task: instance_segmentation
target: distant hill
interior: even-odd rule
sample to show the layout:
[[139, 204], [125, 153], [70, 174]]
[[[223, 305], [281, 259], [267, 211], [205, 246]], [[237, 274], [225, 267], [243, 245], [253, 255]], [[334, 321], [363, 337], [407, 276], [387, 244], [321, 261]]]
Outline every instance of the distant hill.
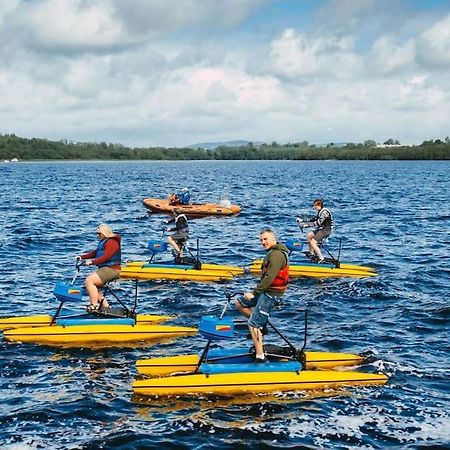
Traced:
[[256, 142], [244, 140], [233, 140], [235, 141], [215, 142], [199, 143], [186, 146], [186, 148], [197, 149], [213, 150], [217, 148], [222, 146], [227, 147], [234, 147], [245, 146], [252, 142], [256, 146], [260, 145], [263, 142]]

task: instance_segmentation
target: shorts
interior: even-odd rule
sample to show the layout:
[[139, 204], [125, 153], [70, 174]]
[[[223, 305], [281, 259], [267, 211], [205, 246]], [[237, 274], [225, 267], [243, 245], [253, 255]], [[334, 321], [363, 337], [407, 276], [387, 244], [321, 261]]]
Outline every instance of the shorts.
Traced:
[[188, 237], [188, 231], [184, 230], [179, 230], [181, 231], [176, 231], [175, 233], [171, 235], [171, 238], [175, 240], [176, 241], [180, 241], [182, 240], [187, 241]]
[[275, 298], [265, 293], [262, 293], [250, 300], [240, 299], [239, 301], [242, 306], [249, 308], [254, 308], [252, 313], [247, 323], [250, 326], [261, 329], [265, 327], [270, 317], [270, 312], [275, 302]]
[[111, 267], [104, 266], [99, 268], [96, 272], [103, 284], [105, 284], [120, 277], [120, 273], [121, 271], [116, 269], [112, 269]]
[[315, 232], [313, 237], [317, 243], [319, 243], [324, 239], [328, 238], [331, 234], [331, 230], [323, 229], [321, 229], [316, 232]]

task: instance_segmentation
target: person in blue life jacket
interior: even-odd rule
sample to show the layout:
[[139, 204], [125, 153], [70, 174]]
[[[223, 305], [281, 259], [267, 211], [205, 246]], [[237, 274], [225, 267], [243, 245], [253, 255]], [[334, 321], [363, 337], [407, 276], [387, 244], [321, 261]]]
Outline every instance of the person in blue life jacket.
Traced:
[[99, 307], [105, 308], [110, 307], [99, 288], [105, 286], [108, 282], [119, 278], [121, 270], [121, 235], [113, 232], [108, 224], [100, 224], [96, 230], [99, 241], [96, 249], [76, 257], [77, 260], [86, 260], [86, 266], [94, 265], [98, 267], [96, 271], [91, 273], [85, 280], [85, 286], [90, 299], [90, 304], [86, 309], [90, 312], [100, 309]]
[[182, 189], [181, 193], [177, 194], [181, 205], [189, 205], [190, 203], [191, 195], [189, 189], [186, 187]]
[[261, 244], [267, 253], [262, 263], [261, 270], [261, 279], [257, 286], [250, 292], [245, 292], [243, 297], [235, 302], [236, 308], [248, 319], [247, 323], [255, 350], [255, 363], [266, 363], [263, 344], [263, 336], [267, 331], [267, 323], [269, 319], [270, 312], [277, 300], [283, 296], [287, 288], [289, 280], [289, 252], [285, 245], [277, 242], [275, 232], [269, 228], [265, 228], [260, 233], [260, 240]]
[[181, 259], [183, 257], [182, 250], [182, 244], [187, 241], [189, 236], [189, 232], [188, 221], [186, 215], [181, 213], [179, 209], [175, 209], [174, 212], [175, 216], [170, 219], [165, 221], [166, 224], [171, 224], [172, 222], [175, 226], [172, 228], [167, 228], [166, 231], [171, 232], [175, 232], [167, 238], [168, 244], [173, 248], [176, 253], [178, 259]]
[[313, 205], [314, 209], [317, 211], [317, 215], [308, 222], [302, 222], [297, 219], [297, 220], [302, 227], [307, 227], [314, 226], [316, 229], [307, 233], [306, 238], [308, 243], [310, 255], [316, 255], [318, 262], [321, 263], [325, 261], [325, 259], [318, 244], [324, 239], [331, 235], [333, 223], [333, 218], [330, 210], [324, 207], [324, 200], [319, 198], [314, 200]]
[[182, 189], [182, 191], [177, 193], [173, 193], [169, 195], [169, 204], [172, 205], [188, 205], [190, 204], [191, 196], [189, 189], [187, 187]]

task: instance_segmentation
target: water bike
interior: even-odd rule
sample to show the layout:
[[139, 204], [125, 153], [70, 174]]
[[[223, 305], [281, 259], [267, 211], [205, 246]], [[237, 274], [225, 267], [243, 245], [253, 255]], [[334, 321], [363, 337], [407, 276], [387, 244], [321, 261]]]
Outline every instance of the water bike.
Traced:
[[198, 239], [196, 248], [192, 249], [186, 245], [186, 240], [180, 240], [176, 242], [182, 249], [185, 256], [181, 257], [174, 255], [174, 258], [170, 260], [161, 259], [162, 255], [168, 251], [168, 245], [165, 239], [162, 238], [158, 240], [149, 240], [148, 247], [151, 255], [149, 261], [129, 261], [122, 267], [120, 277], [125, 279], [148, 280], [168, 280], [191, 281], [216, 281], [231, 280], [234, 276], [244, 274], [244, 268], [234, 266], [214, 264], [202, 263], [200, 259], [199, 243]]
[[168, 199], [146, 198], [142, 200], [144, 205], [152, 213], [174, 214], [175, 209], [189, 218], [198, 218], [212, 216], [231, 216], [240, 213], [241, 209], [239, 206], [232, 204], [227, 200], [223, 200], [219, 203], [203, 203], [201, 204], [191, 203], [187, 205], [183, 204], [172, 204]]
[[[323, 262], [319, 263], [315, 255], [311, 255], [300, 241], [293, 239], [288, 239], [285, 244], [289, 251], [289, 274], [290, 278], [305, 277], [319, 278], [344, 277], [361, 278], [378, 276], [374, 268], [367, 266], [356, 265], [340, 262], [341, 240], [339, 242], [338, 256], [336, 257], [330, 252], [325, 244], [321, 242], [321, 248], [327, 255]], [[261, 274], [261, 269], [262, 259], [251, 262], [249, 269], [252, 274], [257, 275]]]
[[[211, 348], [212, 341], [231, 340], [234, 333], [235, 321], [223, 317], [227, 304], [220, 316], [203, 316], [200, 322], [199, 332], [209, 340], [200, 354], [174, 356], [139, 360], [136, 365], [138, 373], [147, 377], [133, 381], [132, 387], [135, 394], [154, 396], [207, 394], [228, 395], [243, 393], [265, 393], [270, 392], [325, 389], [352, 386], [383, 385], [388, 381], [388, 377], [380, 373], [368, 373], [342, 370], [346, 366], [360, 364], [365, 361], [362, 355], [342, 353], [312, 352], [305, 352], [307, 329], [307, 321], [305, 312], [305, 334], [303, 347], [298, 350], [269, 320], [269, 326], [285, 341], [286, 346], [264, 345], [266, 363], [255, 363], [253, 348]], [[227, 305], [236, 294], [228, 295]], [[330, 370], [339, 367], [341, 370]]]
[[53, 315], [42, 315], [2, 318], [0, 322], [0, 326], [5, 340], [17, 342], [28, 342], [40, 344], [59, 344], [75, 346], [93, 343], [110, 344], [116, 344], [178, 337], [196, 334], [197, 328], [172, 325], [161, 325], [161, 323], [174, 318], [168, 316], [137, 314], [137, 280], [135, 284], [134, 305], [130, 308], [118, 297], [109, 284], [104, 288], [104, 294], [115, 299], [120, 306], [104, 308], [100, 307], [97, 311], [78, 313], [72, 311], [68, 314], [63, 314], [67, 308], [67, 304], [81, 304], [84, 287], [75, 284], [75, 280], [83, 263], [78, 261], [76, 267], [77, 271], [71, 283], [57, 282], [53, 293], [60, 304]]

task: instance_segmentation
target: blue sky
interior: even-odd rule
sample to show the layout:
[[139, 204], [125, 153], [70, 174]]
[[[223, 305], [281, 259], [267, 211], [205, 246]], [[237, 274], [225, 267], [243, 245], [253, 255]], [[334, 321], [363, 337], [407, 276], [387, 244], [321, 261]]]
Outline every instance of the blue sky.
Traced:
[[119, 143], [129, 146], [182, 146], [200, 142], [244, 139], [269, 142], [362, 142], [369, 139], [381, 142], [391, 137], [405, 143], [419, 143], [426, 139], [447, 137], [450, 132], [450, 0], [86, 0], [9, 0], [0, 4], [0, 133], [40, 138]]

